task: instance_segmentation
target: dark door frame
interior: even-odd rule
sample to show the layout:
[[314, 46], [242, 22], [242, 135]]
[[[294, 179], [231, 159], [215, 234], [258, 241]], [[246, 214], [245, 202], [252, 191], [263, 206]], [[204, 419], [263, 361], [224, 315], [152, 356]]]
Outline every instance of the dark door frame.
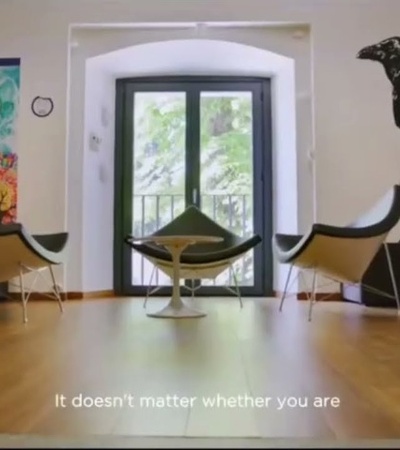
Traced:
[[[254, 182], [253, 210], [262, 209], [261, 223], [263, 240], [257, 249], [261, 266], [261, 282], [258, 290], [245, 286], [241, 287], [242, 296], [273, 296], [273, 269], [271, 239], [273, 231], [272, 213], [273, 209], [272, 158], [272, 122], [271, 99], [271, 79], [255, 77], [217, 76], [163, 76], [161, 77], [145, 77], [116, 79], [115, 154], [114, 185], [114, 292], [119, 295], [145, 295], [146, 288], [135, 286], [135, 293], [127, 282], [125, 274], [131, 271], [131, 249], [124, 241], [124, 237], [130, 233], [132, 222], [132, 193], [133, 187], [132, 178], [133, 156], [132, 148], [133, 132], [133, 93], [137, 91], [155, 91], [157, 86], [163, 85], [163, 91], [168, 83], [170, 90], [175, 86], [175, 91], [182, 91], [182, 84], [199, 83], [212, 87], [213, 83], [215, 87], [222, 83], [227, 85], [232, 84], [232, 89], [225, 90], [234, 90], [234, 84], [237, 90], [251, 90], [257, 92], [260, 97], [259, 102], [253, 101], [253, 129], [258, 130], [258, 134], [253, 137], [254, 146], [261, 150], [253, 152]], [[215, 288], [211, 286], [202, 288], [198, 291], [198, 295], [230, 295], [226, 289], [221, 293], [215, 294]], [[158, 295], [170, 295], [170, 288], [158, 290]], [[186, 185], [186, 201], [191, 192]], [[249, 84], [259, 87], [256, 89], [249, 89]], [[240, 85], [247, 85], [245, 89], [239, 89]], [[189, 97], [191, 92], [189, 87], [186, 91]], [[187, 142], [194, 137], [187, 135]], [[262, 202], [269, 207], [264, 207], [258, 202]], [[219, 86], [219, 90], [224, 90], [224, 86]], [[140, 90], [134, 87], [140, 84]]]

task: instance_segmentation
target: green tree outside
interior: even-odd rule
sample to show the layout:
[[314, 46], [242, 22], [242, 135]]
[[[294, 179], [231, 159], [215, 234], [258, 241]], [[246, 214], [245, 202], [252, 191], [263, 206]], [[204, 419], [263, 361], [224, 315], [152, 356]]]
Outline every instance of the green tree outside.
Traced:
[[[202, 210], [220, 224], [239, 235], [248, 236], [253, 233], [253, 187], [252, 102], [251, 93], [202, 93], [200, 118], [201, 144], [200, 192]], [[133, 231], [136, 235], [152, 233], [184, 210], [185, 178], [186, 105], [184, 93], [173, 92], [169, 93], [147, 92], [135, 94], [134, 144]], [[250, 251], [237, 265], [237, 275], [241, 285], [253, 284], [253, 256]], [[231, 284], [228, 271], [216, 280], [216, 285]]]

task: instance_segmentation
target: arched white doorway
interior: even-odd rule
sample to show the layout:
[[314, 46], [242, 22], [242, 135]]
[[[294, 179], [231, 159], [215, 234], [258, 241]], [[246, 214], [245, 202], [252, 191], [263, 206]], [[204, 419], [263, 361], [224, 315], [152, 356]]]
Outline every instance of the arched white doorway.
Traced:
[[[76, 70], [71, 72], [71, 112], [78, 113], [75, 117], [71, 114], [70, 128], [71, 132], [69, 162], [69, 220], [74, 258], [78, 263], [67, 273], [69, 290], [95, 291], [112, 289], [113, 275], [113, 182], [115, 79], [128, 76], [185, 74], [183, 75], [245, 75], [273, 77], [273, 91], [274, 144], [273, 153], [274, 175], [274, 228], [283, 231], [298, 232], [298, 200], [297, 195], [298, 175], [298, 156], [296, 136], [296, 108], [294, 60], [259, 48], [238, 43], [208, 39], [177, 39], [136, 45], [89, 58], [90, 51], [82, 51], [82, 45], [71, 59]], [[275, 267], [275, 288], [279, 290], [285, 275], [284, 268]], [[82, 184], [78, 179], [80, 165], [82, 165]], [[83, 119], [78, 112], [80, 106], [85, 112]], [[80, 205], [82, 213], [80, 219], [76, 215]], [[97, 137], [101, 138], [98, 145], [92, 143]]]

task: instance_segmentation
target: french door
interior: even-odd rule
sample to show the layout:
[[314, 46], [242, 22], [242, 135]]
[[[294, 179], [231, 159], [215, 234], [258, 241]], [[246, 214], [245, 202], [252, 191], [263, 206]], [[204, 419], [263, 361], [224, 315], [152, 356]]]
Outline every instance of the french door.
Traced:
[[[153, 286], [161, 286], [158, 295], [169, 295], [171, 291], [171, 280], [138, 253], [124, 243], [123, 238], [129, 234], [140, 236], [151, 234], [181, 213], [190, 205], [195, 205], [221, 225], [241, 236], [249, 237], [256, 233], [262, 237], [262, 243], [234, 264], [234, 271], [243, 296], [272, 295], [272, 256], [271, 252], [272, 218], [271, 124], [270, 103], [270, 83], [268, 79], [225, 77], [155, 77], [117, 80], [115, 176], [115, 211], [114, 286], [117, 293], [124, 295], [145, 295], [151, 279]], [[233, 287], [234, 281], [232, 270], [228, 270], [213, 280], [195, 280], [196, 295], [230, 295], [226, 287]], [[190, 282], [182, 280], [182, 295], [189, 293], [184, 285]]]

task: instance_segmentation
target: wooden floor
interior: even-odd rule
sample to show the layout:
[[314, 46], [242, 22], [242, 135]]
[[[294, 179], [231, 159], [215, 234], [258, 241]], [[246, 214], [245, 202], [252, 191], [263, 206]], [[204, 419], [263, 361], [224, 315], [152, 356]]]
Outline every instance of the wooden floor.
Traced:
[[[60, 314], [56, 303], [33, 301], [29, 306], [29, 324], [22, 324], [20, 305], [12, 303], [0, 304], [0, 433], [22, 433], [76, 435], [97, 434], [164, 436], [264, 437], [353, 438], [400, 438], [400, 320], [394, 310], [365, 309], [357, 305], [328, 302], [316, 304], [312, 323], [307, 322], [307, 303], [288, 299], [283, 312], [279, 314], [277, 299], [245, 299], [243, 310], [233, 298], [195, 299], [194, 304], [208, 313], [206, 318], [176, 320], [147, 318], [140, 299], [123, 299], [68, 301], [64, 314]], [[163, 305], [165, 299], [152, 299], [147, 307], [153, 311]], [[113, 407], [91, 405], [97, 396], [99, 402], [114, 401]], [[219, 407], [202, 403], [218, 396], [220, 401]], [[325, 407], [313, 403], [319, 397], [329, 398]], [[64, 407], [56, 405], [56, 395], [64, 397]], [[80, 395], [86, 398], [86, 407], [78, 403]], [[292, 399], [279, 407], [284, 397]], [[145, 401], [156, 401], [153, 406]]]

